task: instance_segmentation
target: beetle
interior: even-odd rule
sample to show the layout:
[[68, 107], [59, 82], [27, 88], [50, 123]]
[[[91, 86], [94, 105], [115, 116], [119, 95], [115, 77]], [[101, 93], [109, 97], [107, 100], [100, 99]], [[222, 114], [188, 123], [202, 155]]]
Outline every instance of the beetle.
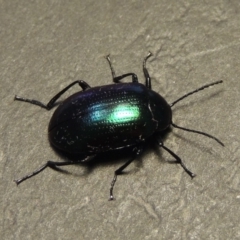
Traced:
[[[36, 100], [15, 96], [14, 100], [26, 102], [39, 106], [47, 110], [51, 110], [60, 96], [77, 83], [83, 90], [70, 96], [61, 103], [55, 111], [50, 121], [48, 129], [49, 139], [51, 145], [58, 150], [72, 154], [78, 154], [82, 156], [79, 160], [74, 160], [66, 162], [58, 162], [48, 161], [41, 167], [30, 174], [14, 181], [18, 184], [38, 174], [48, 167], [55, 169], [60, 166], [63, 166], [87, 162], [100, 154], [106, 153], [110, 151], [124, 150], [130, 148], [132, 152], [132, 157], [116, 170], [110, 188], [110, 196], [109, 200], [114, 200], [113, 191], [117, 178], [129, 164], [141, 154], [145, 145], [150, 138], [154, 138], [159, 146], [169, 153], [191, 178], [196, 176], [188, 169], [178, 155], [164, 145], [160, 138], [165, 130], [171, 126], [177, 128], [190, 132], [198, 133], [213, 139], [223, 146], [225, 145], [217, 138], [207, 133], [178, 126], [172, 120], [172, 107], [177, 103], [187, 97], [197, 92], [214, 85], [222, 83], [222, 80], [211, 83], [203, 86], [182, 96], [169, 105], [164, 98], [156, 92], [152, 90], [151, 83], [151, 78], [146, 67], [147, 59], [153, 55], [150, 51], [143, 61], [143, 71], [145, 78], [145, 85], [138, 82], [138, 76], [134, 73], [127, 73], [116, 77], [109, 55], [106, 56], [111, 72], [112, 78], [114, 83], [109, 85], [90, 87], [84, 80], [77, 80], [70, 84], [52, 98], [46, 105]], [[124, 83], [120, 81], [128, 76], [132, 77], [132, 82]]]

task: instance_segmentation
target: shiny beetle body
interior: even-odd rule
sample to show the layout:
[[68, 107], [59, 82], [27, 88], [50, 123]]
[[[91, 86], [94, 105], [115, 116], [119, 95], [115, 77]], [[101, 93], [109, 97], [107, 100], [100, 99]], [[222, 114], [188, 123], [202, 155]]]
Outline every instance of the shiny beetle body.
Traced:
[[139, 83], [120, 83], [116, 84], [90, 88], [84, 91], [76, 93], [65, 100], [57, 109], [53, 115], [49, 125], [49, 139], [52, 145], [61, 150], [74, 154], [81, 154], [90, 155], [137, 145], [146, 140], [155, 133], [165, 130], [171, 123], [172, 112], [170, 107], [166, 101], [158, 94]]
[[[160, 147], [167, 151], [183, 168], [192, 178], [195, 176], [184, 164], [178, 155], [164, 145], [160, 138], [164, 130], [172, 126], [190, 132], [194, 132], [206, 136], [215, 140], [223, 146], [222, 142], [210, 134], [178, 126], [172, 122], [172, 112], [171, 107], [181, 100], [199, 91], [222, 82], [222, 81], [213, 82], [186, 94], [169, 105], [164, 98], [151, 89], [151, 80], [146, 65], [146, 61], [152, 55], [149, 53], [143, 62], [143, 70], [145, 78], [145, 85], [138, 83], [137, 75], [133, 73], [128, 73], [120, 76], [116, 76], [110, 60], [109, 56], [106, 57], [110, 67], [114, 84], [95, 87], [91, 88], [85, 81], [77, 80], [69, 85], [53, 97], [46, 105], [38, 101], [15, 96], [15, 100], [26, 102], [39, 106], [48, 110], [53, 108], [58, 98], [70, 88], [77, 83], [82, 89], [82, 91], [75, 93], [62, 102], [53, 114], [49, 124], [49, 141], [54, 148], [72, 155], [82, 156], [77, 160], [72, 160], [68, 162], [57, 162], [49, 161], [34, 172], [14, 181], [18, 184], [38, 174], [48, 167], [55, 169], [58, 167], [86, 162], [101, 154], [112, 151], [132, 149], [132, 156], [128, 161], [115, 171], [114, 177], [111, 183], [109, 200], [113, 200], [113, 189], [118, 175], [142, 152], [145, 145], [150, 138], [154, 138]], [[132, 76], [132, 83], [124, 83], [120, 82], [124, 77]]]

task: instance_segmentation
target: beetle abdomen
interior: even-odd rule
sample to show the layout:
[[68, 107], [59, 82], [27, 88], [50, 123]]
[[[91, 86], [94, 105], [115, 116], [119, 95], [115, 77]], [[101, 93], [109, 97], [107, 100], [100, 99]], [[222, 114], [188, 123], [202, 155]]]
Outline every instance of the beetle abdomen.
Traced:
[[97, 153], [121, 148], [137, 144], [150, 136], [156, 131], [157, 125], [149, 108], [149, 100], [147, 88], [141, 84], [135, 83], [121, 83], [105, 86], [92, 88], [88, 90], [74, 94], [64, 101], [55, 112], [49, 124], [49, 138], [51, 143], [58, 148], [73, 153]]

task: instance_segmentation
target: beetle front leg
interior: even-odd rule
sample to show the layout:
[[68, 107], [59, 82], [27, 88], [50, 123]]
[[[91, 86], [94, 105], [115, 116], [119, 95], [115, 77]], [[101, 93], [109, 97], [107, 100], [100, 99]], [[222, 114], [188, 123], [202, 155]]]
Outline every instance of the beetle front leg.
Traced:
[[192, 178], [194, 178], [196, 175], [189, 170], [182, 161], [181, 158], [168, 148], [164, 146], [163, 142], [159, 140], [157, 142], [159, 146], [163, 148], [165, 150], [171, 155], [175, 158], [177, 164], [180, 164], [187, 174]]
[[137, 83], [138, 83], [138, 78], [136, 74], [132, 73], [128, 73], [120, 76], [116, 76], [115, 72], [110, 59], [110, 55], [108, 55], [104, 58], [106, 58], [108, 62], [110, 67], [113, 80], [113, 82], [118, 83], [119, 83], [121, 79], [126, 78], [124, 77], [132, 76], [132, 82]]
[[136, 157], [140, 155], [143, 150], [143, 147], [142, 146], [138, 146], [138, 147], [133, 148], [134, 156], [123, 165], [115, 171], [113, 181], [112, 179], [110, 190], [110, 194], [109, 201], [114, 200], [113, 193], [113, 189], [117, 179], [117, 176], [121, 174], [124, 169], [132, 162], [136, 159]]
[[33, 99], [29, 99], [17, 96], [17, 94], [14, 99], [14, 100], [26, 102], [31, 103], [31, 104], [39, 106], [46, 109], [47, 110], [51, 110], [54, 106], [54, 105], [58, 98], [74, 85], [76, 84], [80, 84], [79, 85], [82, 89], [84, 91], [90, 88], [91, 88], [85, 81], [81, 80], [77, 80], [70, 84], [65, 88], [54, 96], [46, 105], [39, 101]]

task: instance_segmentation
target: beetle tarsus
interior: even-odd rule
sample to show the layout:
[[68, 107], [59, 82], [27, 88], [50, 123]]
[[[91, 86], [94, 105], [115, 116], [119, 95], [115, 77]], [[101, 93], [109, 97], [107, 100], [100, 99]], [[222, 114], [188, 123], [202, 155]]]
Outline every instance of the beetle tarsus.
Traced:
[[115, 173], [114, 177], [111, 183], [110, 192], [109, 202], [110, 201], [115, 200], [115, 198], [113, 196], [113, 189], [117, 179], [117, 174]]
[[49, 107], [48, 106], [39, 101], [33, 99], [29, 99], [15, 95], [14, 100], [19, 101], [26, 102], [31, 104], [36, 105], [48, 110], [51, 110], [47, 108]]
[[14, 180], [14, 182], [18, 185], [24, 181], [38, 174], [44, 170], [48, 167], [52, 168], [50, 169], [61, 171], [61, 169], [57, 167], [63, 166], [74, 165], [82, 162], [82, 160], [78, 160], [80, 161], [61, 162], [58, 162], [48, 161], [43, 165], [39, 168], [37, 169], [33, 172], [19, 179]]

